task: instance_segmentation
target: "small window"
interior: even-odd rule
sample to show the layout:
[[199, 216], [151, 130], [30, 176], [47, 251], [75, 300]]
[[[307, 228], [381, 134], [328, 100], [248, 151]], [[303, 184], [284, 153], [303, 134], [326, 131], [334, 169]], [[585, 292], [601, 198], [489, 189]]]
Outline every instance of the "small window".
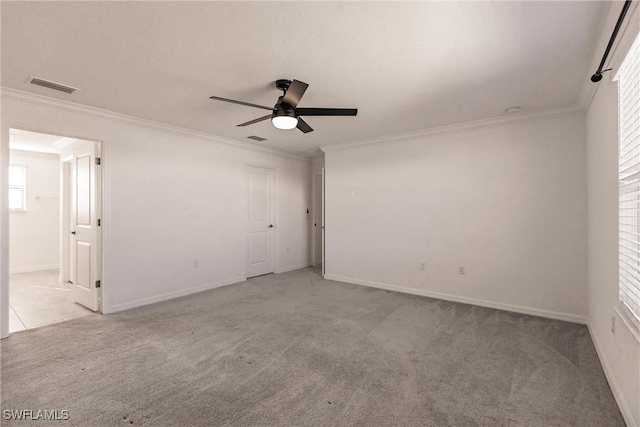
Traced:
[[636, 320], [640, 322], [640, 34], [636, 39], [621, 66], [617, 76], [619, 83], [619, 101], [618, 112], [619, 142], [618, 146], [619, 174], [619, 295], [622, 305], [632, 313]]
[[22, 166], [9, 166], [9, 209], [12, 211], [26, 211], [26, 167]]

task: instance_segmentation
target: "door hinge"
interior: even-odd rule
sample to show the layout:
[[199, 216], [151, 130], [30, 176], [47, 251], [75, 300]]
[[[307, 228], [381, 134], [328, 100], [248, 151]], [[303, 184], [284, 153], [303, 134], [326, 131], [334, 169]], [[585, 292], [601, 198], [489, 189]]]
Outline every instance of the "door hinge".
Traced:
[[97, 222], [97, 226], [101, 226], [101, 219], [98, 219]]
[[100, 157], [96, 157], [95, 160], [95, 164], [97, 165], [101, 165], [101, 159]]
[[95, 283], [96, 288], [100, 288], [101, 286], [101, 281], [99, 280], [98, 279]]

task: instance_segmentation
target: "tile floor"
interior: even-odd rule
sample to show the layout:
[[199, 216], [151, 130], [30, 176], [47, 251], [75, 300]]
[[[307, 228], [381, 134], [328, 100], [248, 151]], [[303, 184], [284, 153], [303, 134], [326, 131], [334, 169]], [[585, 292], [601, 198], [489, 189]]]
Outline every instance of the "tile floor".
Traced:
[[94, 314], [93, 312], [76, 303], [72, 299], [71, 290], [74, 285], [67, 283], [62, 284], [58, 282], [59, 269], [35, 272], [14, 274], [9, 278], [10, 298], [10, 318], [9, 325], [10, 333], [33, 328]]

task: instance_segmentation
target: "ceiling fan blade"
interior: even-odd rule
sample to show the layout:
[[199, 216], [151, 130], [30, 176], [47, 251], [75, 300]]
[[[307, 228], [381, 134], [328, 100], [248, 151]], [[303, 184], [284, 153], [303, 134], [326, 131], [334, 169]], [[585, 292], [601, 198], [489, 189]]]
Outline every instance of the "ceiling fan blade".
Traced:
[[238, 124], [237, 127], [243, 127], [257, 123], [271, 118], [273, 116], [270, 114], [265, 116], [240, 124]]
[[308, 87], [308, 84], [297, 80], [293, 80], [288, 88], [285, 93], [282, 101], [290, 106], [295, 108]]
[[215, 96], [210, 96], [210, 99], [212, 99], [242, 105], [258, 108], [272, 111], [274, 109], [272, 107], [268, 107], [264, 106], [236, 100], [229, 99]]
[[312, 128], [303, 120], [299, 117], [298, 118], [298, 122], [296, 127], [304, 133], [308, 133], [313, 131], [313, 128]]
[[297, 115], [306, 116], [356, 116], [358, 111], [357, 109], [351, 108], [296, 108]]

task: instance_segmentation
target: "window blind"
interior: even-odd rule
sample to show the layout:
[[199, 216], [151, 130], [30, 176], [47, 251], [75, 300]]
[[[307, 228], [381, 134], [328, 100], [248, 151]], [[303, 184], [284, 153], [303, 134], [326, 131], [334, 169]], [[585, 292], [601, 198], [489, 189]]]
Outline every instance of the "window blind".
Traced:
[[26, 211], [26, 168], [22, 166], [10, 166], [9, 171], [9, 209], [17, 211]]
[[617, 76], [619, 83], [619, 144], [618, 148], [619, 170], [619, 295], [621, 303], [629, 309], [638, 321], [640, 321], [640, 34], [636, 39], [621, 66]]

